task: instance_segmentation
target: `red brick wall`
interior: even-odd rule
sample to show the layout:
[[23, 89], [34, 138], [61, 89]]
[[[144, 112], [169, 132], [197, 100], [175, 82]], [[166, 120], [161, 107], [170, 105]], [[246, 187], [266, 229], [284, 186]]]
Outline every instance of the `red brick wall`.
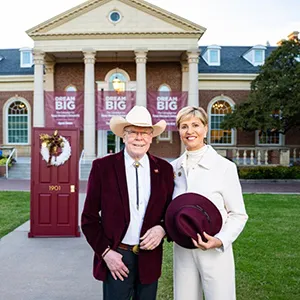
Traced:
[[288, 145], [300, 145], [300, 127], [296, 127], [298, 128], [294, 128], [287, 132], [285, 139], [285, 144]]
[[238, 104], [246, 100], [249, 93], [249, 91], [245, 90], [240, 90], [236, 91], [232, 90], [200, 90], [199, 93], [199, 100], [200, 106], [207, 110], [208, 105], [211, 100], [216, 97], [219, 96], [223, 95], [223, 96], [231, 98], [235, 103], [236, 104]]
[[121, 62], [116, 65], [116, 63], [111, 62], [109, 63], [96, 63], [95, 66], [95, 80], [98, 81], [104, 81], [105, 77], [109, 71], [110, 71], [118, 66], [118, 68], [123, 70], [127, 72], [129, 76], [131, 81], [135, 81], [136, 79], [136, 65], [134, 62], [130, 63], [130, 62], [123, 63]]
[[64, 91], [65, 89], [68, 85], [74, 85], [77, 89], [79, 91], [83, 91], [84, 89], [84, 64], [82, 63], [59, 63], [55, 65], [54, 86], [55, 91]]
[[181, 91], [181, 86], [182, 78], [181, 67], [180, 63], [172, 62], [151, 62], [147, 64], [147, 89], [150, 91], [157, 91], [160, 85], [164, 83], [169, 85], [172, 91]]
[[178, 132], [173, 132], [172, 135], [172, 144], [168, 141], [159, 141], [158, 143], [156, 138], [154, 138], [149, 151], [150, 151], [151, 154], [165, 158], [177, 158], [180, 154], [180, 140]]

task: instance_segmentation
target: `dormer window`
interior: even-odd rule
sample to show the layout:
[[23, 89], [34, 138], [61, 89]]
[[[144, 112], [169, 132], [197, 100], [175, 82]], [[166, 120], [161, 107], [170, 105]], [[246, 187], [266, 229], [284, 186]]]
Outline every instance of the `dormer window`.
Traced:
[[265, 60], [265, 53], [266, 47], [261, 45], [258, 45], [253, 47], [243, 55], [244, 58], [254, 66], [259, 66], [264, 64]]
[[204, 57], [203, 58], [209, 66], [220, 66], [220, 53], [221, 47], [216, 45], [210, 45], [212, 46], [208, 46], [205, 52], [202, 57]]
[[259, 65], [263, 64], [264, 60], [264, 51], [260, 49], [258, 50], [254, 50], [254, 62], [255, 64], [259, 64]]
[[23, 68], [31, 68], [33, 63], [32, 62], [32, 50], [29, 48], [21, 48], [20, 51], [20, 67]]

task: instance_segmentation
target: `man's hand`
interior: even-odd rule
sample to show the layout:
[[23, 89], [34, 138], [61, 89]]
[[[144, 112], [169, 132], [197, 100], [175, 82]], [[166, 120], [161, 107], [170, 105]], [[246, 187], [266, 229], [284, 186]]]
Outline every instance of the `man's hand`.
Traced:
[[121, 281], [124, 281], [124, 277], [128, 277], [129, 270], [123, 262], [122, 259], [122, 255], [119, 253], [113, 250], [110, 250], [105, 256], [104, 258], [103, 258], [112, 275], [115, 280], [117, 280], [118, 277]]
[[200, 234], [197, 234], [198, 238], [198, 242], [196, 242], [193, 238], [192, 240], [195, 247], [199, 248], [205, 251], [206, 250], [215, 248], [219, 248], [223, 245], [221, 240], [212, 236], [209, 235], [205, 232], [203, 232], [204, 236], [207, 240], [207, 242], [204, 242], [202, 239]]
[[157, 225], [147, 230], [147, 232], [140, 238], [142, 241], [140, 244], [140, 249], [147, 250], [152, 250], [156, 248], [161, 242], [161, 241], [164, 237], [166, 233], [163, 227], [159, 225]]

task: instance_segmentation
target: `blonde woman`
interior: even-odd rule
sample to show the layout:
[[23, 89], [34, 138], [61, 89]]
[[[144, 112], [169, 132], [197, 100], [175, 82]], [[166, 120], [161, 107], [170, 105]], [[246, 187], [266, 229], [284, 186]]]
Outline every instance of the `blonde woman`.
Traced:
[[197, 239], [191, 239], [192, 247], [186, 248], [174, 242], [174, 300], [198, 300], [203, 299], [203, 293], [206, 300], [236, 300], [235, 285], [235, 270], [232, 244], [242, 231], [248, 218], [245, 209], [241, 188], [235, 164], [217, 153], [213, 148], [204, 142], [208, 129], [208, 120], [206, 112], [202, 108], [189, 106], [180, 110], [177, 115], [176, 122], [180, 137], [185, 146], [186, 150], [179, 158], [172, 162], [175, 176], [175, 185], [173, 199], [185, 193], [197, 193], [209, 199], [219, 211], [222, 218], [220, 231], [213, 236], [203, 232], [197, 232]]

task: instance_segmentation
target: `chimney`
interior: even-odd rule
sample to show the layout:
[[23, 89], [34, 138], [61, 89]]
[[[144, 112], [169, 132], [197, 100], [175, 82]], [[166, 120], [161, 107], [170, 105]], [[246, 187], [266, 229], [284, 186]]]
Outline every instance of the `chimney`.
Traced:
[[288, 35], [288, 40], [298, 40], [298, 39], [299, 32], [298, 31], [294, 31]]
[[276, 46], [281, 46], [282, 44], [282, 43], [286, 40], [282, 39], [276, 43], [278, 45]]

